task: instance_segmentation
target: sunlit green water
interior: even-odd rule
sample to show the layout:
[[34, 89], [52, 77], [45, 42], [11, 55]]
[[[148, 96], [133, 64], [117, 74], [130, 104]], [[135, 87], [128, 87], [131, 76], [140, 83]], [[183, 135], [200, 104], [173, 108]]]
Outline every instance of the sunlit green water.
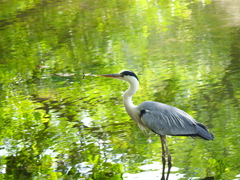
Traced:
[[238, 17], [240, 6], [238, 1], [178, 1], [88, 1], [43, 1], [42, 0], [0, 1], [0, 114], [1, 137], [0, 156], [0, 179], [92, 179], [101, 180], [110, 179], [114, 180], [127, 179], [161, 179], [161, 150], [159, 137], [150, 132], [146, 135], [140, 131], [136, 124], [127, 116], [122, 103], [122, 92], [128, 87], [127, 83], [118, 80], [87, 76], [83, 78], [84, 73], [100, 74], [105, 73], [116, 73], [124, 69], [132, 70], [138, 74], [140, 81], [140, 89], [134, 97], [134, 103], [138, 104], [145, 100], [153, 100], [176, 106], [186, 111], [200, 122], [206, 124], [215, 136], [214, 141], [207, 141], [182, 137], [168, 137], [168, 141], [173, 158], [173, 169], [169, 179], [199, 179], [212, 176], [217, 180], [225, 180], [240, 179], [240, 132], [239, 113], [240, 89], [240, 22]]

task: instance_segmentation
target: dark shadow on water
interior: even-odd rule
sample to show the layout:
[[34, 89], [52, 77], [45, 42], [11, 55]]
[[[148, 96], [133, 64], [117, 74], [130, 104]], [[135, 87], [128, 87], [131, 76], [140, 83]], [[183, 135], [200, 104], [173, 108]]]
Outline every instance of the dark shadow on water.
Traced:
[[214, 180], [214, 177], [207, 177], [205, 178], [201, 180]]

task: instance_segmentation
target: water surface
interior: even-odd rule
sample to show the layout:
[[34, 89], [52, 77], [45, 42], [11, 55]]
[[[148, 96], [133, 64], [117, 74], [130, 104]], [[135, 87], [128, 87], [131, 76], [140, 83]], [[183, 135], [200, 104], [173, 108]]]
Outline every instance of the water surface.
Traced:
[[128, 84], [119, 80], [87, 76], [83, 79], [83, 74], [90, 73], [94, 74], [115, 73], [127, 69], [134, 71], [140, 79], [140, 89], [133, 99], [135, 104], [148, 100], [163, 102], [177, 107], [189, 113], [198, 121], [207, 125], [216, 138], [212, 141], [207, 141], [182, 137], [167, 137], [173, 160], [173, 168], [169, 179], [201, 179], [212, 176], [217, 180], [240, 179], [240, 145], [239, 103], [240, 99], [240, 28], [239, 13], [240, 5], [238, 1], [185, 0], [167, 1], [81, 1], [75, 0], [67, 1], [41, 0], [29, 1], [24, 0], [16, 1], [0, 1], [0, 118], [1, 134], [0, 155], [1, 179], [95, 179], [100, 180], [110, 179], [115, 180], [149, 179], [153, 180], [161, 178], [161, 149], [159, 137], [151, 132], [145, 135], [129, 117], [125, 112], [122, 101], [122, 95]]

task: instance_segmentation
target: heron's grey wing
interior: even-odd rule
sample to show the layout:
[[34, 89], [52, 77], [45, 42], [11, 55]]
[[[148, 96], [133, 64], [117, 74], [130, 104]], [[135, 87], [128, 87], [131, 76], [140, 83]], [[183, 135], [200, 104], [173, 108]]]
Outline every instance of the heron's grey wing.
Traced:
[[200, 123], [199, 123], [193, 119], [190, 115], [183, 111], [179, 109], [169, 105], [152, 101], [145, 101], [138, 106], [138, 108], [141, 114], [141, 119], [145, 124], [148, 128], [155, 132], [155, 133], [163, 135], [190, 136], [199, 136], [205, 139], [213, 139], [213, 135], [208, 132], [206, 127]]

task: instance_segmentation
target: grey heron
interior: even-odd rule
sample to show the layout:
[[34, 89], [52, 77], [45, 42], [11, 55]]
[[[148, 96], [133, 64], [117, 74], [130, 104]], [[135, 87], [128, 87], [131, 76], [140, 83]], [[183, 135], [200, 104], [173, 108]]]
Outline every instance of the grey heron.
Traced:
[[123, 96], [124, 105], [127, 112], [130, 117], [137, 123], [141, 130], [146, 131], [147, 128], [160, 136], [162, 148], [162, 159], [163, 165], [162, 176], [161, 180], [165, 180], [165, 174], [166, 155], [167, 153], [168, 165], [167, 180], [168, 180], [172, 164], [171, 160], [171, 156], [167, 144], [166, 139], [166, 135], [177, 136], [184, 136], [199, 137], [205, 140], [213, 140], [214, 136], [208, 131], [206, 126], [196, 121], [194, 118], [184, 111], [172, 106], [158, 102], [150, 101], [145, 101], [137, 106], [132, 103], [132, 96], [137, 92], [139, 84], [139, 80], [137, 76], [134, 72], [128, 70], [124, 70], [119, 73], [115, 74], [109, 74], [99, 75], [105, 77], [109, 77], [124, 80], [130, 83], [130, 87], [126, 91]]

